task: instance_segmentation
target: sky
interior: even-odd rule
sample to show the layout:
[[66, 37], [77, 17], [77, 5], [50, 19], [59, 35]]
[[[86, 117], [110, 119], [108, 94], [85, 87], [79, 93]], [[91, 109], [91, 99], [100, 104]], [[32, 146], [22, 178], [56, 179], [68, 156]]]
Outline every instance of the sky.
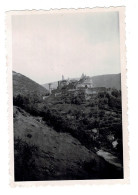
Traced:
[[72, 13], [57, 13], [48, 14], [48, 13], [40, 15], [36, 14], [30, 15], [12, 15], [12, 58], [13, 70], [24, 75], [41, 84], [52, 82], [59, 80], [61, 80], [63, 74], [65, 78], [79, 78], [83, 73], [89, 76], [108, 74], [115, 74], [121, 72], [120, 61], [120, 51], [119, 28], [119, 16], [118, 12], [80, 12], [74, 12]]

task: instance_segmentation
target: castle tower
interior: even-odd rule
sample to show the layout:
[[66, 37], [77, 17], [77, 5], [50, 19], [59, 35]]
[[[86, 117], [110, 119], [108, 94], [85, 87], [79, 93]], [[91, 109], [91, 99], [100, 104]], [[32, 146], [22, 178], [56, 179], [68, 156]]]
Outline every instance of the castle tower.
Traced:
[[90, 84], [91, 86], [89, 87], [93, 88], [94, 86], [92, 77], [90, 80]]
[[82, 73], [81, 78], [81, 79], [85, 77], [84, 73]]
[[62, 75], [62, 80], [64, 80], [64, 75]]
[[51, 89], [52, 83], [47, 84], [49, 85], [49, 92], [51, 95], [52, 87]]

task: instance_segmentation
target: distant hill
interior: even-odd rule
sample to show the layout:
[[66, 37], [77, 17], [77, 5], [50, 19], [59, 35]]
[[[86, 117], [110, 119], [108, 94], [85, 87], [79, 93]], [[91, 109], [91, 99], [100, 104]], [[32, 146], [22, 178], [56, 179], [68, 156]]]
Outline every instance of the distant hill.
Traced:
[[[58, 81], [54, 81], [56, 82], [51, 82], [52, 84], [52, 88], [55, 89], [58, 87]], [[49, 89], [49, 83], [44, 84], [42, 86], [46, 88], [48, 91]]]
[[[92, 77], [93, 81], [95, 87], [102, 87], [111, 88], [115, 88], [119, 90], [121, 89], [121, 75], [120, 73], [118, 74], [112, 74], [102, 75], [94, 76]], [[58, 84], [58, 81], [54, 82], [50, 82], [52, 83], [52, 87], [55, 88], [57, 88]], [[47, 89], [49, 89], [48, 83], [41, 85], [43, 86]], [[75, 79], [78, 80], [78, 78]]]
[[92, 77], [94, 86], [97, 87], [102, 87], [111, 88], [115, 88], [119, 90], [121, 89], [121, 74], [109, 74], [107, 75], [101, 75]]
[[15, 97], [20, 94], [24, 96], [28, 95], [29, 94], [33, 96], [33, 95], [37, 95], [40, 96], [45, 95], [48, 91], [42, 86], [25, 76], [19, 73], [17, 73], [13, 71], [13, 96]]

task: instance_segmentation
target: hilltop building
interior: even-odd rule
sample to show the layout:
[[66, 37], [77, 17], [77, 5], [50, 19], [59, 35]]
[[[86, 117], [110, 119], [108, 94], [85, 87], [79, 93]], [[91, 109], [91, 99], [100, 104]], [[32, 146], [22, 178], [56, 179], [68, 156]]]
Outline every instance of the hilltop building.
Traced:
[[51, 95], [55, 97], [65, 97], [70, 101], [69, 99], [72, 97], [79, 97], [86, 100], [86, 101], [92, 99], [90, 98], [96, 97], [99, 92], [107, 92], [110, 94], [112, 93], [112, 89], [111, 88], [101, 87], [95, 87], [93, 83], [93, 79], [91, 77], [84, 75], [84, 72], [79, 79], [65, 79], [63, 75], [62, 76], [62, 80], [58, 81], [58, 87], [56, 88], [52, 88], [52, 83], [49, 83], [49, 94], [44, 96], [43, 95], [43, 100], [44, 100], [50, 96], [48, 95]]
[[47, 84], [49, 85], [49, 92], [51, 95], [52, 87], [51, 89], [52, 84], [51, 83]]
[[60, 89], [68, 85], [69, 85], [69, 87], [75, 86], [73, 88], [79, 89], [82, 88], [92, 88], [94, 87], [93, 82], [91, 77], [84, 75], [84, 73], [83, 73], [79, 80], [79, 81], [74, 79], [70, 80], [71, 79], [65, 79], [63, 75], [62, 76], [62, 80], [60, 81], [58, 81], [58, 89]]
[[[64, 95], [66, 94], [67, 96], [71, 94], [75, 96], [79, 95], [78, 96], [82, 95], [84, 96], [86, 100], [90, 99], [91, 97], [96, 95], [100, 92], [105, 92], [107, 89], [104, 87], [94, 87], [93, 81], [91, 77], [84, 75], [84, 73], [83, 73], [80, 78], [79, 80], [75, 79], [65, 79], [63, 75], [62, 76], [62, 80], [60, 81], [58, 81], [58, 85], [57, 89], [52, 90], [52, 94], [55, 96], [59, 96]], [[49, 89], [51, 95], [51, 85], [49, 85], [50, 88]]]
[[64, 77], [64, 75], [62, 75], [62, 81], [65, 80]]
[[64, 77], [64, 75], [62, 75], [62, 80], [60, 81], [58, 81], [58, 89], [60, 89], [68, 85], [69, 83], [69, 79], [66, 80]]
[[91, 77], [84, 75], [84, 72], [81, 77], [76, 86], [77, 90], [79, 88], [93, 88], [94, 87], [93, 82]]

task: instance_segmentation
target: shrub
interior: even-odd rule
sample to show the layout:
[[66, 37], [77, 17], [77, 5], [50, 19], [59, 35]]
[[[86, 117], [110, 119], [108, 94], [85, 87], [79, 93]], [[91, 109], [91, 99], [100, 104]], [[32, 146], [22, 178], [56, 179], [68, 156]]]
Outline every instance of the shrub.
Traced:
[[114, 89], [113, 90], [111, 93], [115, 98], [116, 96], [116, 98], [120, 96], [120, 92], [118, 90]]
[[34, 145], [30, 145], [26, 142], [22, 140], [19, 138], [18, 138], [14, 140], [14, 149], [15, 153], [14, 157], [15, 177], [15, 181], [32, 181], [37, 179], [37, 175], [36, 174], [38, 170], [37, 169], [37, 165], [36, 167], [34, 156], [38, 151], [38, 147]]

